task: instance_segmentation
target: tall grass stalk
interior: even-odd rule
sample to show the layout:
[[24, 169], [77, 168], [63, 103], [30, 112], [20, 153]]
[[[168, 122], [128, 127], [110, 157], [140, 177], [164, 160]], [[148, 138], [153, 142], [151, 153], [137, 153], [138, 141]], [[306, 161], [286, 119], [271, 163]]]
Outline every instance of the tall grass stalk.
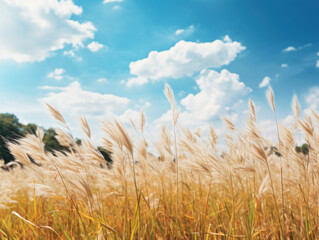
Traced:
[[280, 157], [280, 176], [281, 188], [282, 214], [281, 224], [282, 226], [282, 235], [285, 240], [285, 231], [284, 227], [285, 223], [285, 208], [284, 189], [283, 171], [283, 167], [281, 153], [281, 143], [279, 130], [276, 112], [275, 107], [274, 95], [273, 91], [271, 87], [269, 87], [266, 94], [267, 96], [268, 101], [270, 105], [274, 115], [274, 119], [275, 121], [277, 134], [278, 146], [278, 150], [280, 154], [279, 159]]

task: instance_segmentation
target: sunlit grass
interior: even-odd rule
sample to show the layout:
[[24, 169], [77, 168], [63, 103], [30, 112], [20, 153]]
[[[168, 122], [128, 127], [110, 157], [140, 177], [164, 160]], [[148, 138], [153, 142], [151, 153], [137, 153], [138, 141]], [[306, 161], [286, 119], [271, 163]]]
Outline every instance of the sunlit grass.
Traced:
[[[64, 127], [64, 131], [57, 131], [59, 142], [68, 148], [69, 152], [52, 154], [44, 151], [43, 134], [39, 129], [35, 135], [28, 135], [17, 144], [10, 143], [9, 147], [16, 159], [24, 164], [24, 169], [16, 168], [10, 172], [0, 172], [0, 176], [2, 180], [0, 202], [0, 239], [7, 239], [316, 239], [319, 235], [319, 214], [318, 210], [319, 192], [319, 136], [318, 131], [319, 117], [317, 113], [313, 112], [301, 121], [296, 113], [295, 124], [290, 129], [278, 123], [279, 154], [271, 150], [272, 143], [262, 137], [256, 123], [254, 104], [250, 102], [251, 114], [244, 129], [240, 129], [225, 117], [227, 132], [225, 139], [226, 150], [221, 153], [217, 148], [217, 136], [214, 129], [210, 129], [208, 136], [202, 136], [199, 131], [193, 132], [182, 126], [183, 122], [178, 122], [179, 114], [171, 90], [167, 86], [166, 95], [172, 107], [172, 134], [164, 126], [159, 137], [160, 141], [155, 145], [160, 159], [149, 153], [147, 148], [148, 144], [144, 136], [145, 117], [142, 112], [140, 122], [132, 124], [138, 135], [134, 139], [118, 121], [107, 121], [103, 123], [104, 138], [102, 147], [112, 153], [113, 164], [111, 170], [106, 166], [104, 158], [91, 143], [91, 131], [84, 117], [81, 122], [87, 138], [82, 140], [82, 145], [78, 146], [74, 141], [69, 128], [62, 115], [55, 109], [50, 106], [50, 111], [57, 121]], [[295, 149], [295, 135], [300, 131], [310, 148], [309, 154], [297, 153]], [[42, 165], [38, 166], [31, 163], [28, 157], [29, 155]], [[294, 99], [294, 111], [298, 112], [298, 103]], [[272, 108], [275, 110], [273, 97], [269, 97]]]

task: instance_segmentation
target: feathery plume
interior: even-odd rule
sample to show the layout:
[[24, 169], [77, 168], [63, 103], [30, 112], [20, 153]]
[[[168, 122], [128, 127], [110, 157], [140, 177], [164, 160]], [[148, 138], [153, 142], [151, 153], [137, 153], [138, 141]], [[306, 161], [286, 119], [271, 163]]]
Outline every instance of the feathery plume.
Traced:
[[48, 108], [51, 115], [59, 122], [64, 126], [67, 126], [66, 122], [62, 114], [55, 108], [50, 105], [51, 104], [46, 103], [46, 105]]
[[254, 102], [250, 99], [249, 100], [249, 105], [250, 111], [250, 115], [253, 121], [256, 121], [256, 117], [255, 108]]
[[274, 96], [273, 90], [270, 85], [266, 93], [266, 96], [270, 106], [273, 112], [275, 112], [275, 109]]
[[140, 128], [142, 132], [144, 132], [145, 122], [145, 115], [143, 111], [141, 109], [140, 114]]
[[87, 121], [85, 117], [83, 116], [82, 115], [80, 119], [81, 125], [81, 127], [84, 132], [87, 136], [89, 138], [91, 138], [91, 131]]
[[292, 108], [295, 116], [297, 120], [298, 118], [299, 120], [300, 114], [300, 106], [298, 102], [298, 99], [296, 95], [294, 95], [292, 103]]
[[236, 130], [236, 126], [226, 117], [222, 117], [222, 119], [225, 123], [226, 124], [226, 128], [232, 131]]

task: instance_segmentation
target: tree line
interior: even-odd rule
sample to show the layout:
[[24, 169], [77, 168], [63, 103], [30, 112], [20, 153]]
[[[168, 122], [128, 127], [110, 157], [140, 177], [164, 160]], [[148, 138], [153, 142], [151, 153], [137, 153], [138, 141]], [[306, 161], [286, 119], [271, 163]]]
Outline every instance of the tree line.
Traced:
[[[2, 159], [7, 163], [14, 160], [14, 156], [10, 152], [6, 144], [9, 140], [11, 142], [15, 142], [27, 134], [35, 134], [36, 130], [38, 127], [36, 124], [30, 123], [26, 125], [20, 122], [18, 118], [14, 114], [6, 113], [1, 113], [0, 116], [0, 159]], [[59, 144], [58, 140], [56, 138], [56, 133], [53, 128], [45, 129], [41, 127], [43, 129], [44, 133], [43, 141], [45, 145], [45, 151], [51, 152], [56, 151], [67, 151], [69, 149]], [[99, 147], [98, 149], [104, 157], [106, 161], [111, 162], [110, 154], [106, 151]], [[76, 138], [76, 143], [80, 145], [82, 140]]]

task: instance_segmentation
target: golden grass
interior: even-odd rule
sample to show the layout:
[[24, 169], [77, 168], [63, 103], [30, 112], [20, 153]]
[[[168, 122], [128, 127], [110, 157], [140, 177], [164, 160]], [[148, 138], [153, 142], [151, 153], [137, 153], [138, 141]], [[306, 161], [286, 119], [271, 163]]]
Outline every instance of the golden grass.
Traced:
[[[277, 124], [275, 109], [274, 95], [271, 89], [266, 94], [274, 114], [278, 131], [278, 141], [277, 146], [280, 156], [272, 152], [271, 142], [262, 136], [256, 124], [255, 104], [249, 100], [250, 116], [244, 128], [240, 129], [228, 119], [224, 118], [228, 133], [225, 137], [226, 148], [221, 154], [217, 146], [218, 137], [214, 129], [210, 128], [207, 136], [202, 136], [200, 128], [194, 132], [178, 123], [179, 115], [171, 88], [166, 85], [165, 93], [172, 107], [172, 132], [164, 125], [159, 137], [160, 141], [155, 145], [159, 158], [148, 152], [147, 148], [149, 144], [144, 136], [145, 117], [142, 111], [139, 123], [132, 123], [138, 137], [133, 139], [121, 123], [115, 120], [102, 122], [102, 130], [105, 134], [102, 147], [112, 152], [113, 165], [109, 170], [102, 155], [91, 142], [91, 130], [85, 118], [81, 117], [81, 124], [86, 137], [79, 147], [75, 142], [68, 126], [61, 113], [48, 104], [49, 111], [64, 129], [57, 130], [59, 143], [69, 148], [69, 152], [52, 154], [44, 150], [43, 133], [39, 128], [36, 135], [29, 135], [15, 143], [10, 143], [9, 147], [16, 160], [24, 164], [24, 169], [16, 168], [10, 172], [0, 171], [0, 239], [317, 239], [319, 235], [319, 131], [319, 115], [314, 111], [300, 119], [300, 108], [296, 96], [292, 104], [296, 122], [291, 129], [281, 123]], [[302, 135], [310, 148], [309, 155], [304, 155], [295, 151], [296, 136]], [[32, 165], [28, 156], [36, 160], [41, 166]]]

